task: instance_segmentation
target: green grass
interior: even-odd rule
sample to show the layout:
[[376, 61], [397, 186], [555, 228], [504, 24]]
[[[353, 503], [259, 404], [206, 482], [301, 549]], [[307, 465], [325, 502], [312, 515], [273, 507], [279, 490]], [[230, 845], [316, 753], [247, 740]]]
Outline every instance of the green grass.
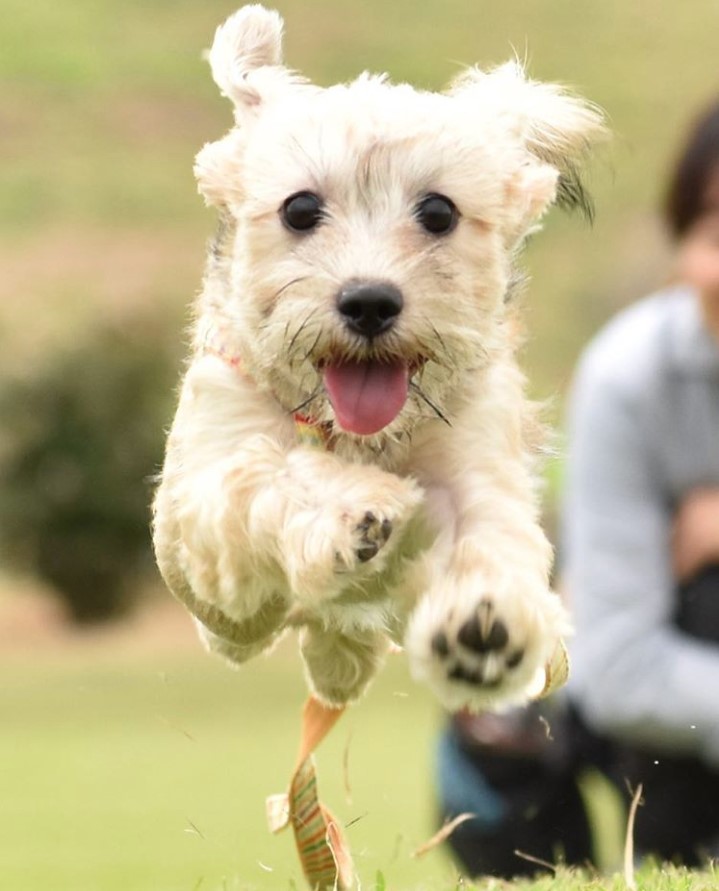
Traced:
[[[585, 872], [560, 869], [555, 875], [542, 878], [535, 881], [530, 880], [507, 883], [489, 880], [470, 887], [479, 891], [549, 891], [627, 891], [627, 885], [623, 876], [618, 874], [607, 878], [589, 875]], [[636, 891], [715, 891], [719, 878], [719, 872], [713, 869], [703, 873], [693, 872], [680, 868], [649, 864], [636, 872]]]
[[[118, 647], [111, 635], [104, 644], [0, 657], [0, 788], [0, 868], [3, 888], [21, 891], [286, 891], [304, 886], [290, 833], [273, 838], [265, 827], [264, 802], [266, 795], [284, 790], [294, 758], [304, 688], [292, 641], [272, 656], [235, 673], [199, 650]], [[403, 657], [396, 657], [365, 699], [345, 716], [317, 754], [321, 796], [347, 828], [362, 889], [415, 891], [452, 891], [463, 886], [445, 853], [437, 849], [417, 861], [410, 852], [433, 833], [432, 747], [440, 716], [428, 693], [407, 679]], [[484, 890], [546, 891], [621, 890], [623, 880], [560, 870], [556, 877], [509, 885], [490, 879], [476, 885]], [[638, 876], [641, 891], [696, 891], [716, 887], [719, 876], [650, 867]], [[347, 777], [342, 767], [348, 750]]]
[[[290, 834], [273, 838], [265, 827], [264, 798], [285, 788], [294, 758], [304, 689], [300, 668], [291, 653], [280, 652], [237, 674], [199, 650], [195, 651], [181, 656], [138, 654], [104, 657], [95, 650], [68, 655], [4, 658], [0, 663], [0, 768], [1, 780], [0, 837], [2, 886], [15, 891], [194, 891], [220, 891], [225, 878], [230, 889], [285, 889], [291, 880], [304, 887]], [[454, 872], [439, 853], [414, 862], [408, 853], [431, 834], [430, 754], [438, 711], [426, 693], [407, 680], [402, 660], [396, 660], [369, 698], [345, 717], [318, 753], [318, 772], [322, 797], [345, 823], [356, 821], [347, 829], [358, 869], [366, 882], [381, 869], [390, 886], [435, 887]], [[347, 803], [342, 764], [348, 742], [352, 804]]]

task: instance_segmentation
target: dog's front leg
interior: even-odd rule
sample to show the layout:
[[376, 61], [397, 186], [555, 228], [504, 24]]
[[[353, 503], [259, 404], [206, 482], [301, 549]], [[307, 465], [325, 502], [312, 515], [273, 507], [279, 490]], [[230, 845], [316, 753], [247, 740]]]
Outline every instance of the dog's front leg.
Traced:
[[[332, 454], [305, 447], [295, 447], [286, 452], [279, 446], [263, 441], [262, 452], [274, 462], [275, 471], [250, 493], [241, 498], [252, 502], [248, 509], [249, 525], [255, 547], [273, 555], [282, 567], [291, 593], [301, 605], [312, 606], [319, 601], [335, 597], [350, 584], [356, 584], [364, 577], [380, 572], [423, 496], [415, 481], [396, 476], [373, 466], [346, 463]], [[240, 488], [244, 487], [245, 470], [241, 468], [234, 479]]]
[[[527, 454], [521, 444], [521, 436], [507, 434], [508, 421], [493, 432], [470, 416], [443, 435], [441, 443], [428, 440], [418, 449], [416, 470], [420, 480], [426, 483], [428, 509], [444, 519], [433, 548], [423, 562], [426, 589], [411, 618], [405, 642], [416, 674], [429, 683], [447, 708], [483, 710], [525, 701], [542, 679], [542, 670], [569, 625], [560, 599], [549, 588], [552, 551], [539, 524], [535, 490]], [[444, 461], [435, 460], [439, 449]]]
[[155, 506], [155, 538], [158, 561], [172, 589], [187, 586], [198, 603], [212, 605], [236, 623], [244, 623], [266, 636], [269, 628], [253, 619], [268, 612], [276, 623], [292, 606], [310, 608], [340, 593], [347, 585], [382, 569], [385, 560], [423, 496], [417, 484], [372, 467], [349, 464], [330, 453], [298, 445], [293, 423], [271, 398], [258, 392], [252, 383], [213, 356], [199, 359], [188, 372], [170, 439], [164, 471]]

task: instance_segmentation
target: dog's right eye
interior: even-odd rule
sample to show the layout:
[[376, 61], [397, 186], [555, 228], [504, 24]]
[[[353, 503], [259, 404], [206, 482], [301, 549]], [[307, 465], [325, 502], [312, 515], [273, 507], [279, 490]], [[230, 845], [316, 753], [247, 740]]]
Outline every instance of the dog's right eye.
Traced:
[[415, 210], [416, 217], [424, 229], [429, 233], [437, 235], [444, 235], [450, 233], [456, 226], [459, 215], [457, 208], [451, 200], [442, 194], [430, 193], [421, 200]]
[[324, 215], [321, 198], [312, 192], [301, 192], [290, 196], [283, 204], [281, 210], [281, 217], [285, 225], [292, 230], [304, 232], [314, 229], [321, 221]]

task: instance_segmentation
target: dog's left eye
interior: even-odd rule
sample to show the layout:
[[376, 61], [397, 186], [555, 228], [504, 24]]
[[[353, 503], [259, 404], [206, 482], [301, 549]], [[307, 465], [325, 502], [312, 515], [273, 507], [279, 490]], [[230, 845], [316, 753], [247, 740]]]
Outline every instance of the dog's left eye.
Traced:
[[295, 231], [308, 231], [314, 229], [321, 221], [324, 216], [322, 202], [319, 196], [311, 192], [300, 192], [288, 197], [281, 208], [281, 217], [286, 226]]
[[455, 228], [459, 215], [457, 208], [449, 198], [433, 193], [424, 197], [416, 207], [415, 214], [419, 222], [427, 232], [438, 235], [447, 234]]

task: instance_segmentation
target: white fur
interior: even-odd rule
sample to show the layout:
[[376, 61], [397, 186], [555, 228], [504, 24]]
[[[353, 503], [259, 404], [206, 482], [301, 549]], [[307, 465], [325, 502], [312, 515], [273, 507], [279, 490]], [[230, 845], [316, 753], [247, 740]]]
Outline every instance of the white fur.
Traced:
[[[520, 338], [508, 294], [518, 249], [602, 130], [597, 110], [553, 86], [532, 83], [516, 62], [485, 73], [472, 68], [444, 94], [425, 93], [369, 75], [321, 91], [280, 66], [282, 22], [277, 14], [252, 5], [237, 12], [219, 29], [210, 56], [214, 79], [235, 105], [236, 126], [223, 140], [204, 146], [195, 165], [201, 191], [221, 212], [225, 228], [211, 257], [198, 310], [193, 359], [186, 374], [155, 507], [155, 538], [158, 560], [171, 588], [200, 619], [210, 645], [237, 662], [272, 644], [288, 625], [304, 625], [301, 643], [311, 685], [318, 696], [335, 705], [358, 696], [381, 664], [388, 636], [405, 641], [415, 674], [428, 682], [446, 706], [480, 709], [523, 700], [568, 624], [563, 608], [547, 587], [552, 552], [538, 524], [534, 458], [534, 416], [514, 354]], [[333, 429], [333, 451], [314, 450], [298, 442], [290, 411], [318, 391], [320, 363], [329, 358], [361, 358], [370, 353], [416, 365], [415, 379], [425, 398], [413, 391], [398, 417], [377, 435], [359, 436], [342, 431], [323, 391], [309, 403], [314, 417]], [[335, 297], [346, 281], [388, 280], [402, 291], [405, 305], [394, 329], [371, 346], [343, 327]], [[299, 235], [284, 228], [278, 212], [288, 195], [307, 190], [323, 195], [328, 217], [312, 234]], [[437, 238], [420, 229], [413, 211], [427, 193], [447, 194], [461, 212], [453, 233]], [[456, 641], [460, 628], [480, 614], [487, 632], [497, 620], [509, 630], [507, 646], [488, 653], [471, 652]], [[358, 530], [368, 512], [393, 526], [389, 541], [366, 563], [358, 559]], [[486, 685], [449, 678], [449, 668], [460, 663], [468, 671], [484, 671]], [[440, 658], [431, 648], [438, 631], [447, 637], [450, 653]], [[504, 664], [518, 650], [525, 654], [514, 668]], [[428, 406], [432, 402], [450, 423], [448, 427]]]

